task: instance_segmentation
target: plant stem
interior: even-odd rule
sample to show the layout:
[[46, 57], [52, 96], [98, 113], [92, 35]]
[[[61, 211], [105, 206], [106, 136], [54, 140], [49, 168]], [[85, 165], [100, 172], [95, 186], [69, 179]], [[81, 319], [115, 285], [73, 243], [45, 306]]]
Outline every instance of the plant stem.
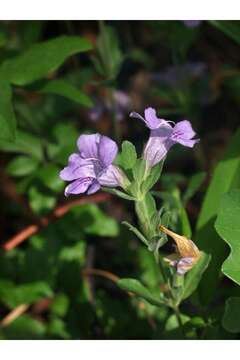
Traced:
[[183, 338], [186, 339], [186, 335], [184, 330], [184, 326], [182, 321], [180, 313], [179, 308], [180, 307], [177, 306], [173, 307], [174, 312], [176, 316], [179, 326], [180, 329], [182, 334]]
[[[156, 262], [159, 266], [162, 277], [165, 284], [167, 288], [167, 292], [169, 303], [165, 303], [172, 308], [174, 312], [178, 322], [180, 330], [184, 339], [186, 338], [182, 321], [179, 309], [179, 305], [176, 302], [172, 289], [171, 285], [168, 280], [168, 275], [166, 274], [162, 260], [158, 253], [154, 256]], [[139, 223], [144, 234], [148, 240], [151, 239], [151, 221], [146, 203], [146, 199], [145, 197], [141, 200], [139, 200], [135, 202], [135, 210], [138, 217]]]
[[157, 262], [159, 265], [160, 271], [165, 284], [167, 285], [168, 294], [169, 298], [171, 301], [171, 307], [173, 310], [176, 316], [183, 338], [185, 339], [186, 337], [184, 330], [184, 325], [183, 325], [179, 309], [179, 306], [175, 304], [175, 299], [173, 295], [171, 287], [168, 281], [168, 278], [164, 268], [164, 266], [160, 257], [158, 257], [158, 261]]
[[151, 237], [150, 235], [151, 225], [151, 224], [147, 208], [145, 197], [144, 199], [136, 201], [135, 204], [135, 210], [137, 214], [139, 222], [141, 229], [149, 241]]

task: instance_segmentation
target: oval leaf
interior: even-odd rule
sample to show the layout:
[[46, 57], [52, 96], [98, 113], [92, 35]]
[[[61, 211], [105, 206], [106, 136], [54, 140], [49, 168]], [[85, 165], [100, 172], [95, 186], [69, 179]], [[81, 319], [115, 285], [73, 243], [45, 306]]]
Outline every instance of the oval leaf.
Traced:
[[216, 230], [223, 240], [228, 244], [231, 249], [231, 252], [229, 256], [225, 261], [222, 266], [222, 272], [228, 277], [235, 282], [240, 285], [240, 242], [239, 243], [240, 235], [240, 226], [239, 222], [240, 204], [240, 190], [233, 190], [228, 193], [223, 195], [218, 216], [215, 225]]
[[126, 278], [127, 279], [122, 279], [118, 280], [117, 285], [122, 289], [130, 292], [141, 298], [142, 298], [147, 301], [151, 304], [156, 306], [160, 306], [163, 305], [163, 302], [159, 299], [151, 295], [150, 291], [137, 280], [136, 279]]

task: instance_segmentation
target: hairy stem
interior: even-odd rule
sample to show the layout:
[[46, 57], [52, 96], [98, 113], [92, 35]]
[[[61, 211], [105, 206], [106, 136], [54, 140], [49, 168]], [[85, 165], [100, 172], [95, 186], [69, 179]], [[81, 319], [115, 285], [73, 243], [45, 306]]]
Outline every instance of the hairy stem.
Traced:
[[142, 200], [136, 201], [135, 204], [135, 208], [139, 221], [139, 222], [141, 229], [149, 241], [151, 238], [150, 233], [151, 235], [151, 223], [148, 211], [146, 204], [145, 198]]

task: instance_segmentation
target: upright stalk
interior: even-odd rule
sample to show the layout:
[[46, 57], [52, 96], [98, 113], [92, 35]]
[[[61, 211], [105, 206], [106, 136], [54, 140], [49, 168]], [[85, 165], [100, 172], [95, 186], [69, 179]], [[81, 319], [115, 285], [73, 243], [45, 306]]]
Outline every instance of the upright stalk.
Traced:
[[[149, 210], [146, 201], [146, 196], [142, 199], [135, 202], [135, 208], [139, 221], [139, 222], [141, 229], [148, 240], [149, 242], [154, 234], [151, 223], [151, 214], [149, 214]], [[179, 307], [175, 300], [171, 286], [168, 281], [168, 277], [166, 273], [160, 256], [156, 257], [155, 256], [155, 260], [159, 266], [162, 277], [165, 284], [166, 284], [169, 303], [168, 305], [172, 308], [174, 312], [180, 328], [183, 338], [186, 338], [184, 330], [184, 328], [179, 310]]]

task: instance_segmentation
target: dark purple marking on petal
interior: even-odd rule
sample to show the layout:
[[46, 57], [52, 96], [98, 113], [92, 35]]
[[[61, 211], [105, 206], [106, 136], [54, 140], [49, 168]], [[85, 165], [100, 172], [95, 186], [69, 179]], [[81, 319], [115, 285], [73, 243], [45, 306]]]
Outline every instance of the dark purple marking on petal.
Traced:
[[68, 185], [65, 189], [65, 196], [67, 196], [70, 194], [76, 194], [85, 193], [89, 187], [95, 179], [94, 179], [90, 177], [85, 177], [87, 178], [81, 178], [74, 181]]

